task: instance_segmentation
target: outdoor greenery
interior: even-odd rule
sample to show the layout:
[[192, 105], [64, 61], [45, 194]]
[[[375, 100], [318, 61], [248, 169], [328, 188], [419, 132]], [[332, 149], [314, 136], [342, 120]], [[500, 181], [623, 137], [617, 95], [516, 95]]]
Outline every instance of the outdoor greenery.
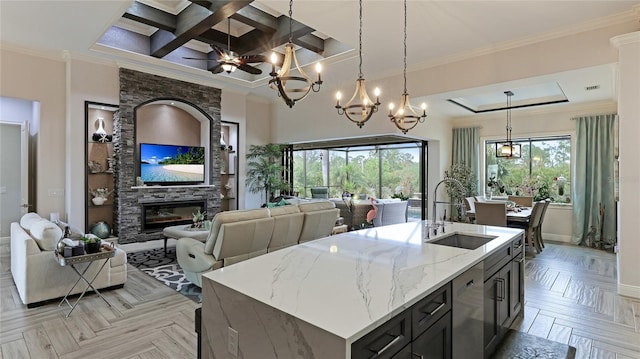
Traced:
[[266, 145], [251, 145], [247, 154], [247, 162], [246, 183], [248, 190], [252, 193], [259, 193], [264, 191], [265, 197], [265, 202], [269, 202], [273, 198], [281, 192], [289, 190], [289, 184], [284, 180], [283, 175], [284, 168], [282, 164], [282, 151], [285, 145], [275, 144], [268, 144]]
[[355, 194], [365, 194], [371, 197], [380, 198], [390, 198], [395, 194], [402, 194], [406, 197], [410, 197], [419, 189], [419, 148], [413, 145], [403, 147], [383, 148], [366, 147], [368, 148], [294, 151], [294, 191], [299, 192], [301, 196], [310, 197], [310, 187], [329, 187], [329, 196], [339, 198], [344, 191]]
[[522, 157], [514, 159], [495, 158], [495, 142], [487, 142], [485, 146], [486, 180], [487, 186], [491, 177], [495, 177], [496, 186], [492, 187], [493, 194], [518, 195], [526, 195], [533, 196], [535, 201], [548, 198], [557, 203], [569, 203], [571, 199], [571, 139], [568, 135], [560, 137], [523, 139], [515, 141], [522, 145]]

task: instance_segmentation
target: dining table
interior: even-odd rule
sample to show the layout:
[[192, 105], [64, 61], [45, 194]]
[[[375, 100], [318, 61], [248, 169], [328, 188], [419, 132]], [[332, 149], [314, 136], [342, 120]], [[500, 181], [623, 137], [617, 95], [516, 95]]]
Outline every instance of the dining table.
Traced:
[[[530, 219], [532, 211], [532, 207], [517, 207], [512, 209], [507, 209], [507, 222], [528, 222]], [[475, 219], [475, 210], [466, 210], [466, 214], [469, 219]]]

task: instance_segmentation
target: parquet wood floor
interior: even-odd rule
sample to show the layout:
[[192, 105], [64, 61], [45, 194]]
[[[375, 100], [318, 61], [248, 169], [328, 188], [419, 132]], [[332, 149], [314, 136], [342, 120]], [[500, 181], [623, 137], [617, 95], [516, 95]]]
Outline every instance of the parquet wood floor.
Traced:
[[524, 318], [514, 324], [512, 328], [555, 341], [569, 344], [577, 348], [576, 358], [606, 358], [617, 359], [640, 358], [640, 300], [622, 296], [616, 294], [616, 258], [614, 254], [598, 250], [564, 244], [545, 242], [546, 248], [534, 258], [526, 258], [525, 273], [525, 309]]
[[[199, 305], [195, 303], [134, 268], [129, 268], [128, 281], [124, 288], [103, 293], [114, 306], [108, 307], [95, 295], [86, 296], [70, 317], [65, 319], [67, 309], [54, 303], [30, 309], [21, 304], [10, 273], [10, 260], [9, 245], [0, 245], [0, 359], [29, 358], [127, 358], [136, 359], [195, 358], [197, 345], [194, 327], [194, 311]], [[546, 247], [540, 255], [526, 261], [525, 278], [526, 286], [524, 318], [513, 324], [513, 328], [535, 335], [576, 346], [578, 358], [640, 359], [640, 300], [616, 295], [616, 260], [613, 254], [591, 249], [561, 244], [546, 243]]]

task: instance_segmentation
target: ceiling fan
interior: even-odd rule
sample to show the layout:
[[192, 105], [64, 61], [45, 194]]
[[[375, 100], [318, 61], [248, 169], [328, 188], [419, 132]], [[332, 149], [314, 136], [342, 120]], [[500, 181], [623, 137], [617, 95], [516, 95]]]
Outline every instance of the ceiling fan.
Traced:
[[217, 46], [218, 45], [210, 44], [210, 45], [217, 55], [216, 59], [197, 58], [187, 57], [182, 58], [192, 60], [213, 61], [218, 63], [208, 71], [210, 71], [215, 74], [225, 71], [231, 73], [238, 69], [254, 75], [258, 75], [262, 73], [262, 70], [248, 64], [253, 63], [266, 62], [265, 56], [261, 55], [246, 55], [240, 56], [235, 52], [230, 50], [230, 18], [228, 18], [228, 37], [227, 48], [226, 50]]

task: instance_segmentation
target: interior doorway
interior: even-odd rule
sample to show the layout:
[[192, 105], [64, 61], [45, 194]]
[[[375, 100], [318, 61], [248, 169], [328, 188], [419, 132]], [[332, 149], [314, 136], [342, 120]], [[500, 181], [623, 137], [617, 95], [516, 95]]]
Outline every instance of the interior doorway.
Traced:
[[18, 221], [23, 214], [32, 211], [36, 211], [35, 180], [35, 149], [36, 143], [35, 138], [39, 121], [40, 103], [32, 101], [5, 97], [0, 97], [0, 230], [0, 237], [10, 237], [10, 223]]

